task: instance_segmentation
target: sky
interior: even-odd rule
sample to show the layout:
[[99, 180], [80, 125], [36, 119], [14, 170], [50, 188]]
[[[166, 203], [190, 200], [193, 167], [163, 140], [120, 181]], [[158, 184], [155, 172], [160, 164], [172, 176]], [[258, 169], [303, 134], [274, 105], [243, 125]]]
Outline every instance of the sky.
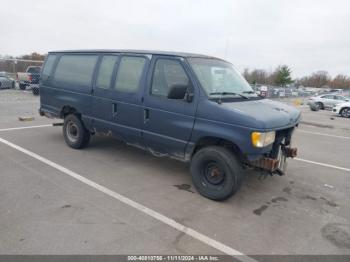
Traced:
[[0, 55], [21, 55], [33, 52], [45, 53], [52, 50], [83, 49], [143, 49], [190, 52], [206, 54], [223, 58], [233, 63], [238, 70], [243, 71], [244, 68], [272, 70], [280, 64], [286, 64], [291, 67], [294, 77], [300, 77], [321, 70], [327, 71], [333, 76], [340, 73], [350, 75], [350, 1], [343, 0], [191, 0], [60, 0], [0, 0]]

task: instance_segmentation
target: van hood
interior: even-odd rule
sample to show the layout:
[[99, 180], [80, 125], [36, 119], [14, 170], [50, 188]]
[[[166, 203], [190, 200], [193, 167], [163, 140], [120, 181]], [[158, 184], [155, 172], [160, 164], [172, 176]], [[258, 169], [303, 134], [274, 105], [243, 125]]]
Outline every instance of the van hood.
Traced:
[[273, 129], [281, 129], [289, 127], [294, 126], [299, 123], [301, 112], [294, 107], [287, 104], [267, 99], [260, 99], [262, 100], [257, 100], [237, 102], [223, 102], [222, 105], [229, 110], [233, 110], [240, 113], [252, 118], [261, 124], [266, 130]]

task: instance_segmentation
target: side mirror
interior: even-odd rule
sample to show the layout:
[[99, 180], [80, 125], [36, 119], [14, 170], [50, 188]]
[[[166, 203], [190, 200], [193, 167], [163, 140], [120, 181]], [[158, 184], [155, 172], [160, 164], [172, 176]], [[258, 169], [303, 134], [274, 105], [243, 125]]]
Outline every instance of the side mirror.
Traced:
[[190, 90], [189, 86], [185, 85], [172, 85], [170, 89], [167, 96], [168, 99], [177, 99], [186, 100], [187, 102], [191, 102], [193, 99], [193, 94]]

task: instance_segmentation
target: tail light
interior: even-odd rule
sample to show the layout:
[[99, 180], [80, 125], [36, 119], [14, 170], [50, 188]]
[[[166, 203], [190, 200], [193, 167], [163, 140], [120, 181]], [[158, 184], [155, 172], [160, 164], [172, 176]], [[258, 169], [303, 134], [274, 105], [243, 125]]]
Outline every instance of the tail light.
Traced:
[[28, 78], [31, 83], [32, 81], [32, 75], [28, 75]]

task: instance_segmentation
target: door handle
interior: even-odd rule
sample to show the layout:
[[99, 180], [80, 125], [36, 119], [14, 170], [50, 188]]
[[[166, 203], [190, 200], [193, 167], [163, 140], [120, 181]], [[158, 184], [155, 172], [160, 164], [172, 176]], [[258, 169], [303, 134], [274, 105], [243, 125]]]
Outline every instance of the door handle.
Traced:
[[149, 121], [149, 109], [144, 109], [144, 123], [145, 123]]
[[116, 103], [112, 103], [112, 114], [113, 118], [116, 118], [118, 113], [118, 108]]

